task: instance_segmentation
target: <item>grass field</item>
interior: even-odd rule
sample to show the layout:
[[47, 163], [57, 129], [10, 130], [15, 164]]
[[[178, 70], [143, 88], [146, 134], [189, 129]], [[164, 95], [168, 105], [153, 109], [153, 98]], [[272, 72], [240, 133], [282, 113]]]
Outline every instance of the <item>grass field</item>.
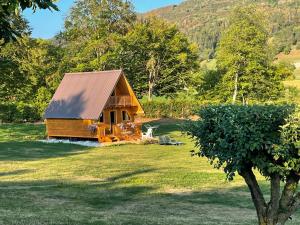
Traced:
[[[189, 151], [194, 148], [192, 142], [186, 137], [182, 136], [179, 131], [178, 120], [171, 123], [157, 122], [160, 126], [157, 134], [168, 134], [177, 139], [186, 143], [184, 146], [179, 147], [152, 145], [127, 145], [96, 148], [90, 148], [64, 144], [44, 144], [34, 140], [44, 138], [44, 125], [0, 125], [0, 224], [7, 225], [17, 224], [36, 225], [122, 225], [162, 224], [171, 225], [182, 224], [197, 225], [202, 224], [217, 225], [221, 224], [250, 225], [256, 224], [256, 214], [247, 189], [242, 179], [237, 176], [234, 182], [227, 182], [223, 173], [212, 168], [205, 158], [191, 158]], [[298, 213], [289, 224], [300, 224], [300, 214]], [[267, 192], [267, 182], [260, 177], [260, 181], [263, 191]]]
[[[278, 60], [288, 62], [294, 64], [296, 68], [294, 73], [295, 77], [295, 80], [290, 80], [284, 81], [284, 85], [287, 87], [295, 87], [300, 93], [300, 50], [293, 49], [290, 53], [291, 54], [285, 55], [284, 53], [280, 53], [278, 56]], [[299, 104], [300, 104], [300, 94], [297, 94], [297, 95], [294, 101]]]

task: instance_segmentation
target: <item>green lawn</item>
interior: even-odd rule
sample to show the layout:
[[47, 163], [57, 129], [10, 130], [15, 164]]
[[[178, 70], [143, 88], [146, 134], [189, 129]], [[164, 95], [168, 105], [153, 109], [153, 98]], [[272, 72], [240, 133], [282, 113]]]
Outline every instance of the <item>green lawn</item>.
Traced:
[[[222, 172], [211, 168], [206, 159], [202, 158], [191, 158], [189, 151], [193, 149], [193, 145], [189, 139], [181, 135], [176, 121], [172, 124], [158, 122], [160, 126], [158, 134], [167, 134], [187, 144], [179, 147], [152, 145], [127, 145], [96, 148], [90, 148], [64, 144], [45, 144], [33, 140], [43, 138], [45, 130], [44, 125], [0, 125], [0, 158], [1, 162], [0, 171], [0, 224], [9, 225], [13, 224], [40, 225], [87, 225], [92, 224], [96, 225], [107, 224], [121, 225], [164, 224], [168, 225], [183, 224], [216, 224], [246, 224], [251, 225], [256, 224], [256, 215], [248, 191], [241, 178], [237, 176], [235, 182], [226, 182]], [[289, 224], [300, 224], [299, 212]], [[267, 182], [260, 178], [263, 189], [267, 190]]]

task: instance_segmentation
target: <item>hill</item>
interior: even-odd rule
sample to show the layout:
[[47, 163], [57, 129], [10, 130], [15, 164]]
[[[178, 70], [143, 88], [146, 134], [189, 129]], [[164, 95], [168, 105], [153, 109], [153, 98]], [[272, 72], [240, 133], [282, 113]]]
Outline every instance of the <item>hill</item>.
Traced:
[[187, 0], [178, 5], [173, 5], [148, 12], [142, 15], [142, 17], [154, 16], [161, 17], [172, 23], [177, 24], [180, 29], [189, 36], [190, 39], [198, 44], [200, 48], [202, 58], [204, 59], [213, 58], [218, 41], [222, 32], [226, 27], [228, 23], [228, 18], [233, 8], [242, 5], [253, 5], [258, 9], [265, 13], [268, 20], [269, 28], [271, 35], [271, 39], [274, 44], [274, 50], [276, 54], [283, 51], [289, 52], [292, 45], [300, 45], [300, 4], [299, 0], [246, 0], [242, 1], [238, 0]]

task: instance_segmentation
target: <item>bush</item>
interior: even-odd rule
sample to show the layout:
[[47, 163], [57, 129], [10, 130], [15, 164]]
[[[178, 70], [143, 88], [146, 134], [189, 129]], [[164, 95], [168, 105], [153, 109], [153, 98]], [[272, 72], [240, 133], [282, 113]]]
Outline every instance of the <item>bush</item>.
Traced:
[[22, 102], [18, 102], [16, 103], [10, 103], [0, 104], [0, 120], [3, 122], [32, 122], [40, 120], [41, 118], [36, 107], [30, 104]]
[[[188, 134], [194, 138], [197, 152], [192, 151], [192, 154], [208, 158], [211, 164], [216, 168], [223, 169], [229, 180], [233, 179], [235, 174], [241, 175], [247, 184], [251, 192], [252, 199], [256, 208], [259, 221], [259, 224], [284, 224], [299, 207], [300, 196], [295, 194], [299, 183], [300, 176], [299, 171], [300, 159], [299, 154], [300, 148], [299, 144], [300, 140], [300, 110], [291, 105], [254, 105], [250, 106], [228, 105], [212, 106], [200, 109], [199, 114], [200, 119], [197, 121], [189, 121], [184, 127]], [[254, 170], [258, 171], [261, 175], [270, 180], [270, 192], [272, 196], [269, 202], [267, 202], [258, 183]], [[280, 193], [280, 184], [285, 183], [284, 191]], [[281, 201], [286, 198], [287, 200]]]
[[202, 102], [198, 100], [192, 99], [185, 99], [177, 98], [173, 99], [169, 98], [164, 98], [160, 97], [162, 98], [154, 98], [150, 103], [147, 99], [143, 99], [142, 98], [141, 103], [145, 112], [146, 116], [150, 118], [186, 118], [195, 114], [195, 110], [199, 108], [202, 104]]
[[292, 50], [290, 45], [286, 46], [283, 50], [284, 54], [286, 55], [290, 54], [291, 50]]

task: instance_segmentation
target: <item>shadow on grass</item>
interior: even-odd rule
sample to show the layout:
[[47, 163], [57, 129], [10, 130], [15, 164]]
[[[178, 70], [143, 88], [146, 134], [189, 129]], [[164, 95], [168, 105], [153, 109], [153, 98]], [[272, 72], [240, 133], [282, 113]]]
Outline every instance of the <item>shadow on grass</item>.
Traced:
[[28, 173], [32, 171], [33, 170], [25, 169], [23, 170], [19, 170], [4, 172], [0, 172], [0, 177], [4, 176], [19, 175]]
[[60, 157], [83, 153], [84, 150], [86, 150], [90, 148], [81, 146], [69, 144], [48, 144], [34, 141], [18, 142], [10, 141], [12, 142], [0, 142], [0, 160], [23, 161], [27, 161], [44, 159], [49, 158]]
[[[7, 225], [14, 224], [15, 221], [23, 221], [23, 224], [35, 224], [34, 220], [42, 224], [117, 224], [203, 224], [222, 224], [245, 224], [249, 225], [257, 223], [255, 211], [248, 188], [244, 186], [225, 189], [214, 189], [203, 191], [185, 191], [175, 190], [163, 192], [159, 191], [159, 187], [154, 184], [150, 186], [140, 185], [132, 183], [130, 179], [137, 177], [153, 171], [153, 169], [143, 169], [120, 174], [106, 179], [102, 181], [96, 181], [74, 182], [54, 180], [25, 182], [0, 182], [0, 211], [7, 210], [12, 212], [19, 211], [11, 218], [8, 213], [2, 216]], [[299, 224], [299, 213], [294, 216], [293, 224]], [[262, 189], [267, 190], [267, 184], [262, 184]]]
[[0, 141], [15, 141], [30, 140], [41, 139], [45, 138], [45, 125], [43, 124], [1, 124], [0, 127]]

